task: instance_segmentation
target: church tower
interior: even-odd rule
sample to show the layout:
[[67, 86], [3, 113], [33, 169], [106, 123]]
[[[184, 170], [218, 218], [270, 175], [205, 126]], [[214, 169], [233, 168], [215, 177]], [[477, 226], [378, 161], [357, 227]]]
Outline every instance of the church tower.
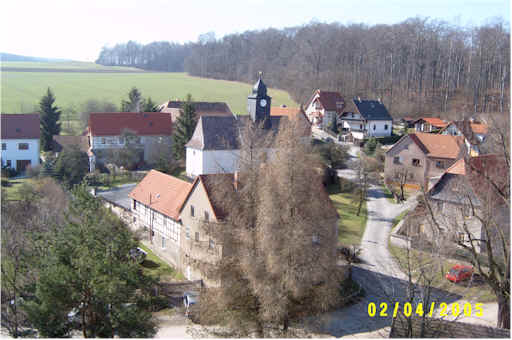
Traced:
[[254, 123], [261, 124], [265, 129], [270, 128], [271, 124], [270, 117], [271, 97], [267, 96], [267, 89], [266, 85], [262, 82], [262, 72], [259, 73], [259, 78], [252, 90], [252, 94], [248, 96], [248, 111], [251, 119]]

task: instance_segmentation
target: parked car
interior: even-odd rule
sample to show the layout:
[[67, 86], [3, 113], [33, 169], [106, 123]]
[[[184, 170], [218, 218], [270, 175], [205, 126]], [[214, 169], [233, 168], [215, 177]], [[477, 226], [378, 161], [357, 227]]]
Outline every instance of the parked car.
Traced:
[[130, 249], [130, 258], [140, 263], [143, 262], [147, 255], [147, 252], [140, 248], [141, 247], [138, 247]]
[[471, 266], [457, 264], [457, 265], [453, 266], [450, 270], [446, 275], [446, 279], [455, 283], [471, 279], [472, 276], [474, 271], [473, 267]]

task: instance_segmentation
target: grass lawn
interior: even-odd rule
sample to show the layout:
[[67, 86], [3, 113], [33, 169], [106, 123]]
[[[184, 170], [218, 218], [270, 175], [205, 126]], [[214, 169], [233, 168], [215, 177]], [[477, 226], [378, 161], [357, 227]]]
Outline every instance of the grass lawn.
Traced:
[[[456, 264], [460, 264], [460, 261], [436, 257], [432, 254], [422, 251], [413, 249], [410, 251], [411, 267], [413, 270], [413, 281], [419, 277], [420, 273], [418, 269], [422, 266], [433, 264], [436, 271], [432, 273], [433, 277], [433, 287], [463, 296], [464, 299], [481, 303], [491, 302], [495, 302], [496, 298], [489, 286], [483, 282], [473, 283], [467, 281], [455, 284], [444, 278], [447, 271]], [[392, 255], [395, 257], [403, 272], [407, 273], [407, 253], [406, 249], [394, 246], [389, 241], [389, 249]]]
[[[25, 67], [29, 72], [3, 70], [1, 80], [1, 113], [21, 113], [32, 112], [49, 86], [56, 96], [55, 104], [63, 109], [74, 108], [76, 112], [76, 117], [68, 117], [77, 121], [81, 107], [88, 99], [107, 100], [119, 106], [122, 99], [126, 99], [130, 89], [135, 86], [141, 91], [143, 98], [151, 97], [153, 101], [159, 104], [171, 99], [183, 99], [189, 92], [195, 101], [204, 101], [227, 102], [233, 113], [247, 114], [247, 97], [251, 92], [253, 85], [239, 82], [192, 77], [184, 73], [156, 72], [136, 72], [132, 69], [116, 67], [116, 72], [95, 72], [95, 70], [106, 68], [92, 63], [50, 63], [44, 67], [38, 63], [28, 62]], [[290, 97], [288, 93], [282, 90], [269, 89], [269, 94], [272, 98], [272, 106], [279, 106], [283, 104], [292, 107], [299, 106]], [[22, 62], [2, 63], [2, 67], [12, 67], [23, 68]], [[33, 67], [37, 67], [33, 73]]]
[[393, 221], [392, 225], [392, 229], [406, 216], [409, 211], [407, 210], [404, 211], [396, 217], [395, 218]]
[[[6, 187], [2, 187], [3, 191], [6, 195], [8, 200], [19, 200], [20, 198], [19, 191], [18, 191], [22, 186], [23, 184], [34, 185], [36, 181], [35, 179], [29, 178], [24, 178], [22, 179], [10, 179], [8, 180], [10, 185]], [[2, 197], [3, 200], [6, 197]]]
[[165, 262], [155, 255], [150, 249], [140, 243], [139, 245], [140, 248], [147, 252], [147, 256], [145, 260], [141, 264], [143, 267], [144, 274], [148, 275], [152, 277], [160, 277], [164, 281], [168, 281], [183, 280], [185, 279], [182, 273], [176, 270], [170, 266]]
[[356, 215], [358, 206], [357, 202], [352, 202], [353, 198], [353, 193], [343, 193], [339, 191], [338, 186], [332, 186], [328, 188], [330, 197], [340, 216], [340, 220], [338, 226], [338, 244], [346, 246], [353, 245], [359, 245], [361, 241], [366, 225], [367, 216], [366, 203], [365, 201], [363, 205], [360, 216]]

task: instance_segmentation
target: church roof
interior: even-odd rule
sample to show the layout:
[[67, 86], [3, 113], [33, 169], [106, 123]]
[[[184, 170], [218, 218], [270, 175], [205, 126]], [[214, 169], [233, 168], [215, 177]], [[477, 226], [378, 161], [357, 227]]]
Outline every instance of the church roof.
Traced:
[[257, 81], [253, 87], [252, 92], [253, 96], [264, 97], [268, 96], [267, 95], [267, 88], [263, 81], [261, 77], [263, 75], [260, 73], [258, 81]]
[[[185, 146], [200, 150], [233, 150], [240, 149], [240, 137], [242, 129], [250, 123], [252, 123], [250, 116], [202, 116], [199, 119], [193, 135], [191, 139]], [[288, 119], [281, 116], [270, 116], [271, 127], [267, 131], [277, 135], [281, 119]]]

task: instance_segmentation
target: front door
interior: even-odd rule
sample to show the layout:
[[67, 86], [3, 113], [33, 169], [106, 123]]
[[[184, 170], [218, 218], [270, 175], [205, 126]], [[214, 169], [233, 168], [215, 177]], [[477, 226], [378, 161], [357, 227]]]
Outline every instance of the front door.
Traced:
[[31, 164], [31, 160], [17, 160], [16, 163], [16, 170], [19, 172], [23, 172], [27, 169], [25, 168]]

